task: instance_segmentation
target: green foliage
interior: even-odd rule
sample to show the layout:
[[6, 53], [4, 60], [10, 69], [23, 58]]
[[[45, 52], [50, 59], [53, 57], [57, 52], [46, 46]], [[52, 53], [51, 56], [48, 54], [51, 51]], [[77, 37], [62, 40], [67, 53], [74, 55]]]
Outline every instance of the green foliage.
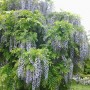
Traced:
[[18, 79], [16, 75], [16, 70], [15, 70], [8, 64], [0, 68], [0, 89], [5, 90], [7, 90], [14, 89], [14, 85], [15, 83], [13, 82], [18, 82], [17, 79]]
[[19, 2], [19, 0], [1, 0], [0, 6], [2, 6], [0, 8], [5, 11], [12, 10], [16, 10], [20, 7]]
[[70, 89], [73, 90], [89, 90], [90, 89], [90, 85], [86, 85], [78, 84], [74, 81], [72, 81]]
[[54, 20], [59, 21], [63, 21], [61, 20], [68, 21], [71, 23], [72, 21], [78, 19], [76, 20], [80, 21], [80, 16], [78, 15], [76, 15], [70, 12], [64, 11], [60, 11], [62, 12], [54, 12], [50, 14], [49, 14], [48, 18], [50, 18], [54, 16]]
[[[67, 22], [63, 21], [59, 22], [56, 22], [56, 24], [54, 28], [58, 31], [55, 32], [60, 35], [56, 35], [58, 36], [61, 36], [61, 40], [69, 40], [69, 35], [73, 32], [73, 28], [71, 24]], [[55, 31], [55, 30], [54, 29], [54, 31]]]
[[80, 62], [79, 60], [78, 64], [76, 64], [74, 65], [74, 69], [73, 74], [76, 74], [74, 75], [79, 74], [83, 73], [84, 69], [83, 64], [85, 62]]
[[86, 59], [88, 60], [85, 60], [84, 71], [85, 74], [90, 74], [90, 59]]

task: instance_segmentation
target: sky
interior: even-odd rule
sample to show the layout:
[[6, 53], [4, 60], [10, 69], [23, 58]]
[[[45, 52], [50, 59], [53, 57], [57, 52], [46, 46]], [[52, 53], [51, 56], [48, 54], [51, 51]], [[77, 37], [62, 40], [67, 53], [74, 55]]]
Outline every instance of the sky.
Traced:
[[81, 18], [81, 23], [84, 27], [88, 35], [89, 32], [90, 34], [90, 0], [53, 0], [54, 2], [54, 8], [56, 11], [60, 11], [60, 9], [64, 10], [65, 11], [69, 11], [75, 14], [78, 14]]

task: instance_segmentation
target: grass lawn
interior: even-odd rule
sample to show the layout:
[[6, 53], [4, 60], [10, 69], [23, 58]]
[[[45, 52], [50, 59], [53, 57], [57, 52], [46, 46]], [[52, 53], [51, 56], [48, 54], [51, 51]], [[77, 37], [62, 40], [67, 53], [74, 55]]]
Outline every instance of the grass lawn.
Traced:
[[72, 83], [71, 88], [70, 90], [90, 90], [90, 85], [85, 85], [77, 84], [73, 84]]

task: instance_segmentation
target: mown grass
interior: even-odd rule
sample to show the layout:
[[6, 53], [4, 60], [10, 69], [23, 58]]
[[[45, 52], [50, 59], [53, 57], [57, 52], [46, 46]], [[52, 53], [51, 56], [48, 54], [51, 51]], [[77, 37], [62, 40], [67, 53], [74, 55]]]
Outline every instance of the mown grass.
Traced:
[[75, 83], [74, 83], [72, 84], [71, 85], [70, 90], [90, 90], [90, 85], [83, 85]]

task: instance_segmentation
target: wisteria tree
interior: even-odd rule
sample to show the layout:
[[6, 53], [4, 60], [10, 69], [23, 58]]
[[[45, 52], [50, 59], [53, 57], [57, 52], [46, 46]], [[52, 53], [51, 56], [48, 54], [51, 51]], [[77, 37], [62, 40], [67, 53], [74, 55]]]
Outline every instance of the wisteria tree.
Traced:
[[[43, 0], [2, 0], [1, 6], [0, 17], [0, 90], [66, 90], [68, 89], [67, 84], [71, 81], [73, 74], [79, 72], [79, 67], [78, 63], [81, 63], [82, 66], [85, 59], [86, 60], [89, 56], [89, 46], [87, 37], [85, 32], [82, 26], [81, 25], [79, 16], [66, 12], [53, 12], [52, 14], [52, 9], [51, 11], [52, 6], [49, 0], [41, 1]], [[10, 11], [13, 10], [15, 11]]]

